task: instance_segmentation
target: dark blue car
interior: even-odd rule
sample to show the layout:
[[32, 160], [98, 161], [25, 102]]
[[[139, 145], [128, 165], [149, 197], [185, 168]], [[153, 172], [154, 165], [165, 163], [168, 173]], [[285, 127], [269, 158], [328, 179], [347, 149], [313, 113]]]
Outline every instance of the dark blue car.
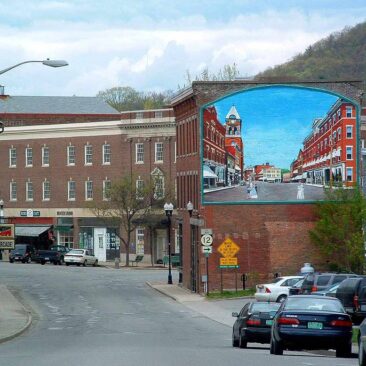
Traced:
[[338, 299], [330, 297], [298, 295], [299, 296], [289, 296], [286, 301], [282, 304], [274, 319], [271, 335], [270, 354], [282, 355], [285, 349], [293, 350], [312, 349], [336, 349], [336, 357], [350, 357], [351, 353], [352, 339], [352, 322], [350, 317], [345, 311], [341, 303]]

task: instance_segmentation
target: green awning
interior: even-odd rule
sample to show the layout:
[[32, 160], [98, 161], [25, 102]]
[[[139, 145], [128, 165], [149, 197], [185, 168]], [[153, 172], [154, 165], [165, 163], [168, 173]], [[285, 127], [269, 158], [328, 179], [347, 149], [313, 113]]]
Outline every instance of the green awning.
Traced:
[[63, 232], [69, 232], [73, 230], [73, 225], [56, 225], [58, 226], [54, 226], [54, 230], [56, 231]]

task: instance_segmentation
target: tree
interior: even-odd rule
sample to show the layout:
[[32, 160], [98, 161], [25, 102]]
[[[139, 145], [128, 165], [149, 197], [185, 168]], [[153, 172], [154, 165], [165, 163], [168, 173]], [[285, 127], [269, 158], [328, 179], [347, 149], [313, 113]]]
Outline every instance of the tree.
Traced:
[[313, 230], [309, 232], [311, 241], [319, 248], [320, 252], [324, 257], [333, 261], [338, 270], [344, 270], [359, 273], [363, 272], [365, 261], [365, 254], [364, 245], [365, 239], [364, 226], [366, 222], [366, 200], [362, 193], [357, 186], [352, 189], [342, 188], [328, 189], [326, 193], [326, 201], [320, 202], [316, 205], [316, 212], [318, 219]]

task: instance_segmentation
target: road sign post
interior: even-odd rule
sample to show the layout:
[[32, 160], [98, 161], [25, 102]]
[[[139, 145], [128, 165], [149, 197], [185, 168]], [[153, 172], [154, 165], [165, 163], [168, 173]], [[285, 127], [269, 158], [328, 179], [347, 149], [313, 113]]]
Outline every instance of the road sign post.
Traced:
[[201, 236], [202, 252], [203, 252], [205, 256], [206, 268], [206, 291], [207, 297], [209, 294], [209, 265], [208, 260], [209, 256], [212, 252], [212, 246], [213, 242], [212, 229], [201, 229]]

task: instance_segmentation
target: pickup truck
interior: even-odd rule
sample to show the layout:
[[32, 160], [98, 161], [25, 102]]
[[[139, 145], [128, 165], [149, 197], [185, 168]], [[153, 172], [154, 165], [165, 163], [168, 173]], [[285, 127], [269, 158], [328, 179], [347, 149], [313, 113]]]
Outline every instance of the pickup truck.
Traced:
[[49, 248], [49, 250], [38, 250], [35, 261], [43, 265], [47, 262], [53, 263], [55, 265], [60, 264], [58, 265], [62, 265], [64, 262], [64, 256], [69, 250], [67, 247], [59, 245], [54, 245]]

